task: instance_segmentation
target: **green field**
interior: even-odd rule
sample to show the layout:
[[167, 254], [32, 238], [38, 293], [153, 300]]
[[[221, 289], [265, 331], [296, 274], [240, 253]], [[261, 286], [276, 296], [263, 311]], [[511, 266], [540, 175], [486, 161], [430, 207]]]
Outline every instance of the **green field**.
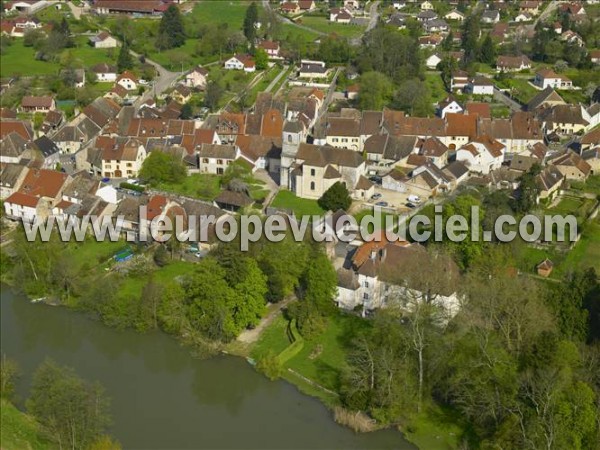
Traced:
[[67, 65], [72, 67], [83, 68], [91, 67], [99, 63], [116, 64], [117, 57], [119, 49], [97, 49], [89, 45], [89, 40], [87, 36], [80, 36], [75, 39], [75, 47], [65, 49], [61, 54], [61, 61], [64, 61], [66, 66]]
[[2, 399], [0, 406], [0, 445], [3, 450], [22, 450], [24, 449], [41, 450], [58, 448], [50, 442], [44, 435], [39, 424], [30, 416], [20, 411], [10, 403]]
[[312, 43], [320, 37], [318, 33], [301, 28], [294, 25], [290, 23], [283, 23], [281, 26], [281, 33], [284, 41], [294, 41], [299, 40], [303, 41], [307, 43]]
[[[251, 3], [250, 1], [230, 0], [223, 0], [221, 1], [210, 1], [197, 3], [191, 12], [185, 16], [187, 24], [193, 26], [199, 24], [204, 24], [227, 23], [230, 28], [237, 29], [241, 29], [247, 8]], [[260, 13], [262, 6], [258, 3]]]
[[220, 181], [221, 177], [217, 175], [207, 174], [191, 174], [183, 179], [183, 181], [179, 183], [162, 183], [157, 186], [157, 189], [168, 192], [172, 192], [178, 194], [194, 198], [199, 198], [205, 200], [214, 200], [219, 194], [221, 190], [220, 185]]
[[35, 60], [36, 50], [31, 47], [25, 47], [23, 44], [23, 39], [15, 39], [10, 46], [5, 47], [5, 51], [0, 57], [0, 76], [5, 77], [15, 75], [41, 75], [58, 74], [60, 67], [59, 63], [51, 62], [47, 62]]
[[600, 272], [600, 219], [596, 218], [595, 220], [586, 224], [580, 240], [575, 246], [567, 255], [565, 259], [559, 268], [560, 272], [564, 272], [578, 269], [582, 270], [590, 268], [594, 268], [598, 272]]
[[425, 81], [430, 91], [432, 100], [436, 103], [446, 98], [448, 94], [446, 91], [443, 81], [439, 73], [426, 73], [425, 77]]
[[347, 24], [330, 23], [327, 17], [321, 16], [313, 16], [305, 15], [297, 21], [303, 25], [323, 33], [329, 34], [333, 33], [341, 37], [352, 38], [360, 37], [365, 32], [365, 27]]
[[298, 218], [307, 215], [321, 215], [324, 213], [323, 209], [319, 206], [316, 200], [313, 200], [300, 198], [290, 191], [286, 190], [281, 190], [275, 197], [270, 205], [273, 207], [293, 211]]
[[521, 103], [525, 104], [532, 100], [532, 98], [540, 92], [540, 91], [530, 84], [527, 79], [517, 78], [508, 78], [504, 80], [500, 80], [496, 81], [496, 84], [499, 89], [512, 89], [511, 95]]

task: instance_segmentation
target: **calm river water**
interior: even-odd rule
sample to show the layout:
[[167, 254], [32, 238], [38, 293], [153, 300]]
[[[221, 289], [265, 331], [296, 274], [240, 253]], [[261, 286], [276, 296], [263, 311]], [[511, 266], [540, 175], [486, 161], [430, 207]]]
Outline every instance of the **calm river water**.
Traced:
[[101, 381], [111, 399], [111, 410], [114, 423], [111, 432], [126, 449], [398, 449], [415, 449], [399, 433], [390, 430], [367, 434], [356, 434], [334, 422], [330, 413], [316, 400], [299, 393], [294, 386], [282, 381], [270, 382], [241, 358], [223, 356], [201, 361], [193, 359], [175, 340], [161, 333], [142, 334], [111, 329], [82, 315], [61, 308], [31, 303], [3, 285], [1, 291], [1, 350], [8, 356], [17, 360], [24, 375], [17, 386], [21, 400], [27, 395], [31, 374], [46, 357], [74, 368], [84, 379]]

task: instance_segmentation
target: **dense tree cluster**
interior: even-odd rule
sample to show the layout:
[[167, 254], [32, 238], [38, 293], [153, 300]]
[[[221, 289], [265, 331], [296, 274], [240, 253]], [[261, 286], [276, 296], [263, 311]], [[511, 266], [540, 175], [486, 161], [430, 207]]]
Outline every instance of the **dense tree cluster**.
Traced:
[[167, 153], [158, 151], [154, 151], [144, 161], [139, 174], [140, 178], [153, 185], [163, 182], [177, 183], [183, 179], [187, 174], [186, 169], [182, 161]]
[[180, 47], [185, 43], [186, 36], [184, 26], [183, 19], [179, 9], [176, 5], [171, 4], [164, 13], [159, 24], [158, 33], [156, 41], [156, 45], [158, 49], [163, 50]]

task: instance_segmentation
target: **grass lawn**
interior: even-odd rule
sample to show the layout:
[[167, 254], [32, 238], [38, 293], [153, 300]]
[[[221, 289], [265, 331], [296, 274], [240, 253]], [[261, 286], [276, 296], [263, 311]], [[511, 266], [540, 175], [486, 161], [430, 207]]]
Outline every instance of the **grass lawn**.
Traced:
[[80, 36], [75, 39], [75, 47], [64, 49], [61, 55], [61, 59], [66, 61], [70, 59], [72, 62], [73, 67], [84, 68], [91, 67], [100, 63], [115, 64], [119, 49], [97, 49], [89, 45], [89, 41], [87, 36]]
[[559, 273], [569, 270], [595, 268], [597, 272], [600, 272], [600, 219], [596, 218], [595, 220], [586, 224], [580, 240], [575, 246], [567, 255], [564, 261], [559, 268]]
[[[235, 1], [223, 0], [221, 1], [210, 1], [197, 3], [191, 12], [185, 16], [185, 20], [192, 26], [202, 24], [227, 23], [230, 29], [241, 29], [247, 8], [252, 3], [249, 1], [243, 1], [237, 0]], [[259, 13], [262, 8], [261, 4], [257, 2], [259, 9]]]
[[496, 81], [497, 86], [501, 89], [512, 89], [512, 95], [519, 101], [524, 104], [528, 103], [532, 98], [541, 91], [538, 90], [529, 83], [527, 79], [517, 78], [508, 78], [501, 81]]
[[201, 56], [196, 55], [196, 47], [198, 43], [198, 39], [186, 39], [185, 44], [181, 47], [162, 51], [158, 51], [154, 46], [150, 47], [150, 51], [148, 54], [148, 58], [157, 63], [172, 71], [179, 71], [183, 70], [186, 71], [196, 66], [216, 61], [219, 59], [219, 55]]
[[194, 198], [198, 198], [211, 201], [218, 196], [221, 190], [220, 185], [220, 176], [209, 174], [192, 174], [184, 178], [182, 182], [176, 184], [170, 183], [162, 183], [157, 186], [157, 189], [182, 195]]
[[402, 430], [405, 434], [408, 440], [417, 445], [420, 449], [437, 450], [450, 450], [459, 448], [460, 439], [463, 430], [457, 423], [457, 413], [452, 411], [446, 411], [435, 405], [425, 407], [421, 414], [410, 419], [409, 425]]
[[123, 241], [112, 242], [107, 239], [103, 241], [97, 241], [94, 239], [90, 238], [83, 242], [74, 242], [69, 244], [69, 252], [77, 266], [80, 268], [86, 264], [91, 267], [94, 267], [105, 262], [111, 258], [115, 253], [124, 248], [128, 244]]
[[281, 34], [283, 38], [280, 40], [289, 41], [302, 40], [308, 43], [312, 43], [320, 37], [318, 33], [307, 30], [293, 25], [289, 23], [283, 23], [281, 26]]
[[448, 94], [445, 89], [443, 81], [439, 73], [426, 73], [426, 77], [425, 81], [431, 93], [431, 97], [433, 101], [437, 103], [445, 98]]
[[23, 44], [23, 39], [15, 39], [10, 46], [6, 46], [6, 51], [1, 55], [0, 76], [5, 77], [16, 75], [26, 75], [30, 76], [37, 75], [42, 75], [57, 74], [60, 68], [60, 64], [53, 62], [47, 62], [35, 60], [36, 51], [31, 47], [25, 47]]
[[338, 391], [340, 387], [340, 382], [339, 378], [342, 370], [346, 365], [346, 348], [358, 329], [370, 326], [368, 322], [359, 317], [343, 314], [339, 314], [328, 319], [327, 326], [322, 334], [310, 340], [306, 340], [304, 346], [299, 354], [290, 359], [286, 365], [304, 376], [333, 391]]
[[[517, 268], [522, 272], [532, 274], [536, 273], [536, 266], [547, 258], [551, 260], [556, 266], [560, 265], [562, 260], [564, 259], [564, 255], [551, 249], [538, 249], [530, 246], [523, 242], [518, 244], [518, 250], [514, 253], [515, 255]], [[556, 271], [552, 273], [551, 277], [554, 278], [556, 274]]]
[[[182, 261], [172, 261], [167, 265], [152, 272], [152, 279], [161, 284], [167, 287], [175, 283], [177, 278], [193, 273], [196, 266], [194, 263]], [[150, 278], [149, 274], [142, 276], [126, 276], [119, 288], [118, 297], [123, 299], [140, 298], [144, 287]]]
[[300, 198], [290, 191], [286, 190], [281, 190], [275, 197], [270, 205], [273, 207], [288, 210], [292, 210], [298, 218], [307, 215], [321, 215], [324, 213], [323, 209], [319, 206], [316, 200], [313, 200]]
[[280, 314], [264, 331], [261, 335], [260, 338], [253, 347], [251, 353], [251, 357], [257, 360], [266, 355], [271, 351], [278, 355], [292, 343], [289, 341], [287, 334], [288, 321]]
[[2, 400], [0, 406], [0, 445], [3, 450], [20, 450], [25, 449], [40, 450], [56, 448], [44, 435], [39, 424], [30, 416], [20, 411], [9, 402]]
[[337, 35], [342, 37], [351, 38], [359, 37], [365, 32], [365, 27], [347, 24], [330, 23], [327, 17], [321, 16], [315, 16], [305, 15], [297, 21], [306, 26], [318, 31], [329, 34], [335, 33]]
[[595, 194], [600, 196], [600, 175], [590, 176], [585, 182], [579, 182], [571, 181], [571, 187], [576, 190]]

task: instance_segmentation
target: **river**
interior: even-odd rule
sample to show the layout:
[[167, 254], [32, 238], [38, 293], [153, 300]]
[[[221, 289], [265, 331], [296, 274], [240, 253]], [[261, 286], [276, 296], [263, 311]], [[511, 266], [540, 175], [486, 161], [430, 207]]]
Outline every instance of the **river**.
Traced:
[[97, 380], [104, 386], [111, 399], [111, 411], [114, 423], [110, 432], [127, 449], [360, 449], [415, 449], [397, 432], [389, 430], [366, 434], [357, 434], [335, 423], [330, 412], [317, 400], [301, 394], [295, 387], [283, 381], [272, 382], [257, 372], [242, 358], [220, 356], [205, 360], [196, 360], [172, 338], [159, 332], [146, 334], [111, 329], [96, 321], [63, 308], [31, 303], [3, 284], [1, 295], [1, 351], [18, 362], [23, 376], [16, 389], [21, 400], [27, 396], [32, 372], [47, 357], [74, 368], [78, 374], [88, 380]]

